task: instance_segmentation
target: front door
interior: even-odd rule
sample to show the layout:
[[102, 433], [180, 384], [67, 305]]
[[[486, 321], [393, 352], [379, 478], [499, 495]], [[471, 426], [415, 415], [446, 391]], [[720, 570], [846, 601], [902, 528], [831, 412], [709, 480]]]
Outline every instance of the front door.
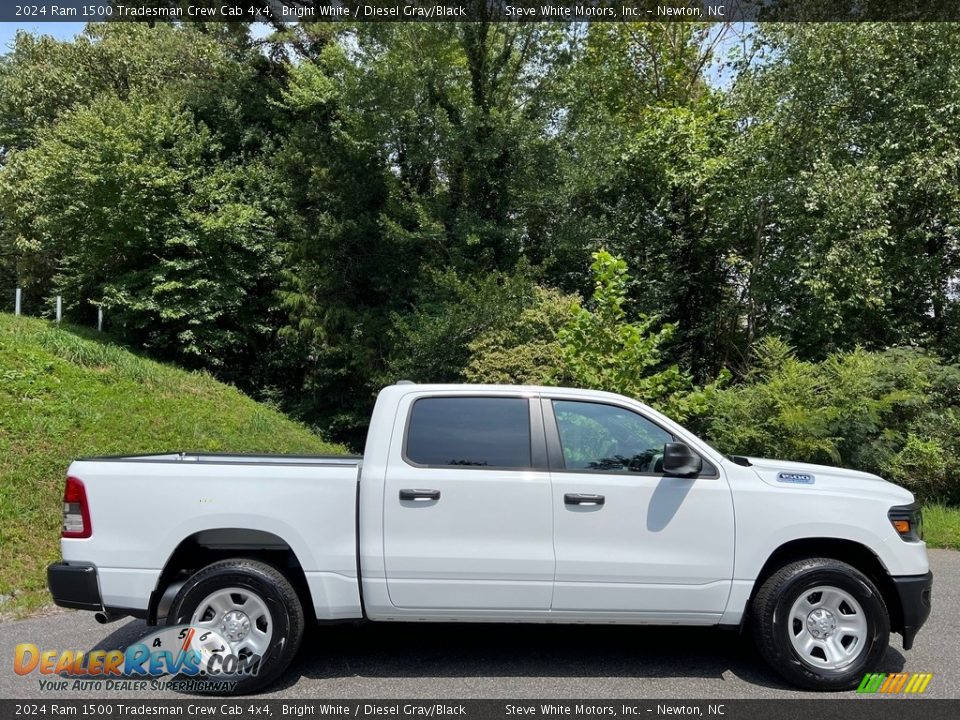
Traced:
[[725, 608], [731, 585], [734, 555], [734, 525], [731, 493], [725, 478], [706, 458], [700, 477], [690, 479], [664, 476], [661, 465], [663, 445], [676, 439], [671, 433], [630, 406], [558, 397], [542, 400], [552, 473], [556, 577], [552, 610], [636, 615], [638, 620], [696, 623], [715, 621]]
[[553, 587], [554, 561], [550, 480], [543, 443], [542, 418], [538, 401], [518, 394], [499, 397], [454, 395], [449, 397], [415, 396], [400, 408], [400, 427], [408, 428], [404, 437], [394, 437], [385, 485], [383, 526], [385, 567], [389, 597], [394, 607], [440, 611], [549, 611]]

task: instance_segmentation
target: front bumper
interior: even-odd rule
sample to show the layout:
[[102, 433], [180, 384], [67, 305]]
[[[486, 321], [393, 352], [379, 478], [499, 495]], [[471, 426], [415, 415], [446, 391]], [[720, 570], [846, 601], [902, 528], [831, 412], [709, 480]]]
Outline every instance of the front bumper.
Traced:
[[932, 571], [924, 575], [891, 577], [899, 597], [902, 611], [902, 624], [903, 650], [910, 650], [916, 635], [927, 619], [931, 611]]
[[89, 565], [72, 565], [64, 563], [56, 563], [49, 566], [47, 570], [47, 584], [55, 604], [61, 607], [97, 611], [102, 610], [102, 602], [100, 594], [97, 571], [96, 567]]

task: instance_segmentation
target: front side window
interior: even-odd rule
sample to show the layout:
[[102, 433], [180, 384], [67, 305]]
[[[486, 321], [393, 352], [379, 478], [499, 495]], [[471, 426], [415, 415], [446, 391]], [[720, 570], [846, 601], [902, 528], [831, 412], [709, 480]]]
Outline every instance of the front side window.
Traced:
[[406, 446], [406, 458], [415, 464], [435, 466], [486, 466], [500, 468], [527, 469], [531, 467], [531, 432], [528, 400], [523, 398], [468, 397], [423, 398], [415, 401], [410, 417]]
[[662, 459], [664, 444], [673, 441], [672, 435], [639, 414], [616, 406], [589, 402], [556, 400], [552, 402], [559, 433], [565, 468], [573, 470], [651, 473], [662, 473]]

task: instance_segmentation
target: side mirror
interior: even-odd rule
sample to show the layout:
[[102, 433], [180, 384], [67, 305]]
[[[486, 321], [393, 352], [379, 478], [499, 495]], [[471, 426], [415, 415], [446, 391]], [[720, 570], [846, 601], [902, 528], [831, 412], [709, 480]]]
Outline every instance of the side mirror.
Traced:
[[702, 470], [702, 459], [685, 444], [681, 442], [671, 442], [664, 445], [664, 449], [662, 465], [665, 475], [680, 477], [694, 477]]

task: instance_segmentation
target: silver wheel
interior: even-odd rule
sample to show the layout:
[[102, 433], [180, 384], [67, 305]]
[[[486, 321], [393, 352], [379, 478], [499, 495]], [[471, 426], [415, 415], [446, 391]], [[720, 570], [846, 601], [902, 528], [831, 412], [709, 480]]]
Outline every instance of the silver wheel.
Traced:
[[868, 644], [868, 623], [863, 609], [850, 593], [837, 587], [824, 585], [805, 590], [792, 605], [788, 618], [788, 632], [793, 648], [804, 662], [815, 668], [829, 670], [839, 670], [853, 663], [864, 651]]
[[228, 642], [233, 653], [241, 658], [254, 654], [263, 657], [270, 645], [273, 634], [273, 620], [267, 605], [259, 595], [247, 588], [231, 587], [213, 592], [201, 601], [194, 612], [191, 621], [192, 626], [211, 629]]

